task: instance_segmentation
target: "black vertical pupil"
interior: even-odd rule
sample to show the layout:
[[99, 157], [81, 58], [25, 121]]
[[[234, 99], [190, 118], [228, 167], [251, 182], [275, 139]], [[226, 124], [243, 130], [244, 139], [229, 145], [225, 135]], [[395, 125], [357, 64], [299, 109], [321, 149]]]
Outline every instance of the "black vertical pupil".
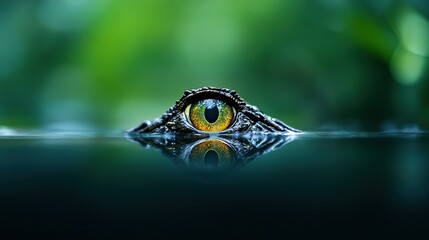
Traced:
[[218, 119], [219, 113], [218, 107], [216, 105], [214, 106], [209, 108], [208, 106], [205, 110], [205, 116], [206, 120], [210, 123], [214, 123]]
[[205, 154], [204, 159], [204, 161], [207, 166], [217, 167], [219, 163], [219, 157], [216, 151], [212, 150], [210, 150]]

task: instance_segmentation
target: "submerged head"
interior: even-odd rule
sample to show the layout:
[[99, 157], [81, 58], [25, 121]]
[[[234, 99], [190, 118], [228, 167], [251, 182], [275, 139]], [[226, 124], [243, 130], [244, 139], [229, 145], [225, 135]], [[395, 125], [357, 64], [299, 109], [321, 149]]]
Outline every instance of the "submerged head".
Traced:
[[289, 126], [279, 120], [262, 113], [257, 107], [247, 104], [235, 91], [224, 88], [205, 87], [184, 92], [183, 96], [163, 115], [159, 118], [152, 121], [146, 121], [136, 127], [129, 130], [128, 134], [155, 133], [204, 133], [208, 134], [212, 133], [221, 134], [248, 133], [275, 133], [290, 134], [299, 133], [300, 131]]

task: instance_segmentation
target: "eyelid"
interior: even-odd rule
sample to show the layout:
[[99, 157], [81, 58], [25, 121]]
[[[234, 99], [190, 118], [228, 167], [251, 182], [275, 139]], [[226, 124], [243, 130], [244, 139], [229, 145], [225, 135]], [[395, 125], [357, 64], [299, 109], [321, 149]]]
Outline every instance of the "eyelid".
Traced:
[[236, 119], [237, 113], [237, 111], [235, 107], [231, 106], [231, 107], [233, 111], [233, 117], [234, 121], [230, 124], [233, 125], [234, 124]]
[[189, 120], [189, 114], [191, 105], [195, 103], [190, 103], [192, 104], [188, 104], [186, 107], [184, 112], [188, 120]]
[[190, 95], [191, 93], [192, 92], [185, 93], [177, 107], [181, 111], [185, 112], [187, 107], [200, 101], [207, 99], [214, 99], [219, 100], [227, 104], [237, 111], [241, 109], [245, 104], [244, 100], [239, 97], [236, 93], [235, 91], [230, 92], [228, 93], [224, 93], [220, 92], [217, 90], [212, 90], [214, 91], [205, 92], [201, 92], [194, 95]]

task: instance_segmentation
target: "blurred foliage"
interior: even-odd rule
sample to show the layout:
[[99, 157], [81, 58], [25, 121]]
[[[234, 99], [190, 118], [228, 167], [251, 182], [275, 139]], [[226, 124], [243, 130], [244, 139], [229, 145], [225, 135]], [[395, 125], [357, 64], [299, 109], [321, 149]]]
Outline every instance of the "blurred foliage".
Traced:
[[229, 87], [236, 90], [243, 98], [263, 111], [301, 129], [315, 130], [329, 125], [365, 129], [381, 129], [385, 126], [415, 124], [425, 128], [429, 128], [429, 4], [426, 0], [390, 1], [365, 0], [361, 1], [320, 0], [313, 1], [251, 0], [168, 1], [164, 0], [73, 0], [15, 1], [9, 0], [0, 2], [0, 124], [15, 127], [41, 127], [56, 123], [66, 122], [101, 127], [125, 129], [145, 120], [157, 117], [171, 106], [184, 90], [205, 86]]

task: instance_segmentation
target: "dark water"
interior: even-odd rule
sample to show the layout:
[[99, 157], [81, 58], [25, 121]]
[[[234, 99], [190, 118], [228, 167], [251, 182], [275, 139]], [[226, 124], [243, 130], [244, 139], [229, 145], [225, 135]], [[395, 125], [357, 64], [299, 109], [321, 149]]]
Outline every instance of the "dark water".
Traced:
[[343, 239], [348, 238], [377, 238], [396, 237], [425, 239], [429, 217], [429, 135], [425, 133], [322, 133], [305, 134], [273, 146], [271, 142], [265, 152], [256, 151], [245, 144], [249, 151], [241, 155], [229, 144], [230, 150], [220, 150], [225, 142], [210, 145], [213, 152], [199, 150], [205, 146], [198, 143], [181, 143], [182, 150], [173, 151], [175, 155], [169, 150], [179, 149], [178, 144], [169, 142], [166, 148], [127, 139], [120, 134], [67, 134], [6, 134], [0, 138], [0, 206], [1, 232], [5, 239], [42, 238], [49, 236], [74, 239], [83, 236], [122, 239], [137, 238], [149, 236], [163, 238], [223, 238], [227, 236], [258, 238], [278, 237]]

